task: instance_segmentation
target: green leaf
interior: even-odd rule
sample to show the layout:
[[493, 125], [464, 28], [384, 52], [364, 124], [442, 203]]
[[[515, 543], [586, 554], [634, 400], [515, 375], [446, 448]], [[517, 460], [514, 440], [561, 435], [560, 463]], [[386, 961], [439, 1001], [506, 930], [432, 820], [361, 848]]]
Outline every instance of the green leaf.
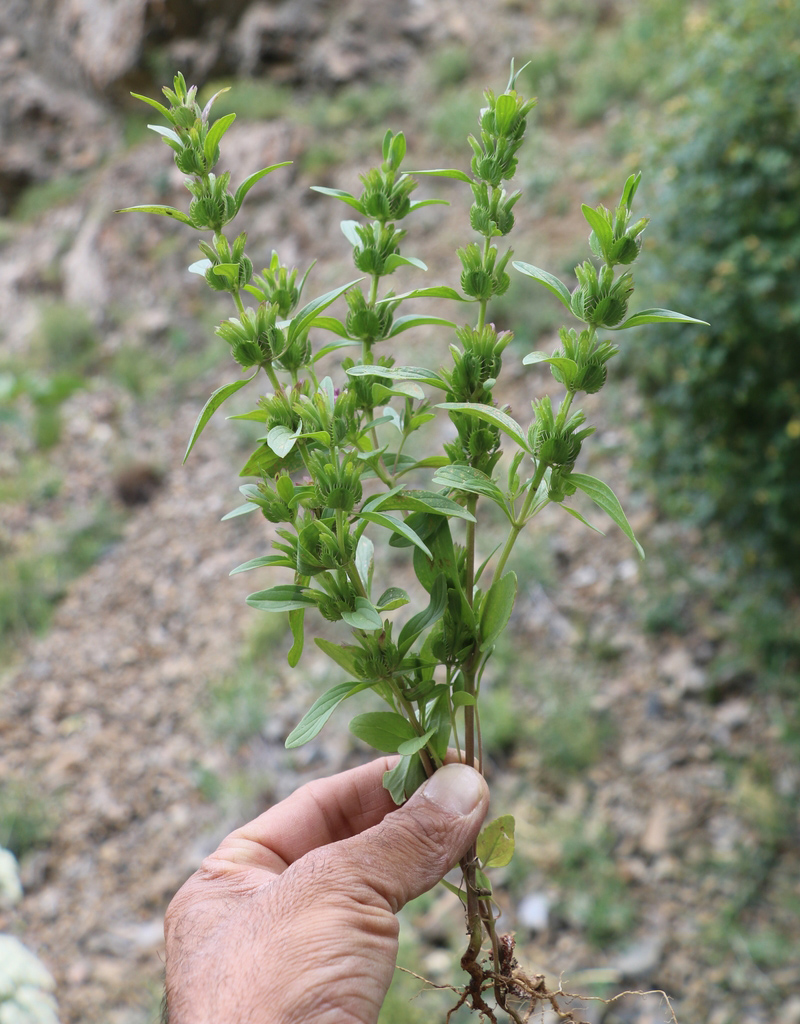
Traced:
[[365, 591], [369, 594], [371, 589], [374, 566], [374, 546], [369, 538], [363, 534], [358, 540], [355, 557], [355, 567], [359, 577], [363, 584]]
[[454, 707], [467, 706], [474, 706], [477, 702], [475, 695], [468, 693], [465, 691], [457, 691], [452, 694], [452, 703]]
[[301, 657], [304, 645], [304, 622], [305, 608], [291, 610], [288, 617], [293, 639], [293, 644], [288, 654], [287, 658], [289, 666], [293, 668], [297, 665]]
[[401, 743], [396, 751], [402, 755], [410, 755], [415, 753], [424, 748], [432, 738], [437, 729], [432, 727], [421, 736], [416, 736]]
[[355, 677], [359, 674], [356, 669], [356, 658], [361, 652], [361, 648], [354, 645], [340, 645], [323, 638], [315, 637], [314, 642], [326, 655], [350, 675]]
[[523, 358], [523, 365], [530, 365], [536, 363], [546, 363], [557, 368], [561, 373], [566, 384], [569, 385], [575, 378], [578, 372], [578, 365], [574, 360], [561, 356], [548, 356], [544, 353], [540, 352], [533, 352]]
[[416, 289], [399, 295], [389, 296], [378, 301], [378, 305], [385, 302], [399, 302], [407, 299], [423, 297], [446, 298], [462, 302], [475, 300], [467, 299], [457, 291], [449, 286], [432, 286], [424, 288]]
[[194, 426], [183, 460], [184, 465], [192, 448], [215, 411], [230, 397], [251, 381], [252, 381], [258, 372], [257, 368], [250, 377], [227, 384], [216, 390], [210, 397], [203, 408]]
[[391, 531], [400, 534], [423, 551], [428, 557], [432, 557], [430, 551], [421, 539], [403, 520], [378, 512], [357, 513], [357, 518], [373, 523]]
[[363, 215], [366, 216], [364, 208], [361, 202], [349, 193], [342, 190], [329, 188], [320, 186], [311, 186], [311, 190], [336, 198], [346, 203]]
[[170, 143], [171, 147], [179, 152], [183, 147], [180, 138], [176, 132], [172, 129], [157, 125], [153, 125], [147, 124], [148, 128], [161, 136]]
[[281, 585], [249, 595], [246, 599], [247, 604], [257, 609], [276, 613], [287, 612], [297, 609], [316, 606], [316, 601], [307, 588], [296, 585]]
[[312, 322], [311, 326], [317, 328], [328, 330], [336, 334], [340, 337], [353, 343], [353, 339], [351, 339], [347, 333], [345, 325], [341, 321], [334, 317], [316, 317]]
[[409, 213], [421, 208], [432, 205], [450, 205], [448, 200], [431, 198], [429, 199], [416, 201], [410, 204]]
[[131, 96], [149, 105], [158, 111], [166, 120], [170, 120], [170, 114], [168, 108], [158, 101], [149, 97], [133, 92], [131, 92]]
[[250, 502], [248, 502], [239, 506], [222, 517], [221, 521], [226, 521], [254, 511], [261, 507], [257, 504]]
[[290, 749], [299, 747], [313, 739], [320, 731], [340, 702], [369, 687], [371, 683], [348, 681], [335, 685], [320, 697], [314, 703], [285, 741], [285, 748]]
[[284, 161], [259, 170], [252, 174], [241, 183], [237, 189], [234, 198], [236, 212], [238, 212], [246, 195], [253, 186], [260, 180], [268, 174], [279, 168], [291, 165], [292, 161]]
[[613, 229], [611, 224], [602, 212], [583, 203], [581, 207], [583, 214], [590, 227], [597, 237], [603, 251], [607, 250], [611, 245], [613, 241]]
[[541, 269], [526, 263], [519, 261], [513, 261], [512, 266], [523, 274], [532, 278], [542, 284], [549, 290], [571, 311], [570, 298], [570, 293], [567, 287], [556, 277]]
[[352, 628], [370, 631], [383, 628], [383, 621], [371, 602], [365, 598], [355, 597], [355, 611], [342, 611], [342, 617]]
[[372, 393], [373, 400], [376, 404], [385, 401], [394, 396], [398, 396], [415, 400], [420, 401], [424, 400], [425, 395], [421, 387], [417, 384], [413, 382], [402, 382], [397, 382], [395, 386], [390, 388], [380, 383], [373, 384]]
[[395, 253], [388, 256], [384, 263], [383, 275], [387, 275], [393, 273], [398, 267], [407, 265], [415, 267], [424, 271], [428, 269], [426, 264], [417, 258], [401, 256], [400, 254]]
[[481, 613], [480, 634], [482, 639], [480, 650], [485, 651], [492, 646], [506, 627], [512, 614], [517, 592], [517, 578], [515, 572], [509, 572], [498, 579], [494, 580], [486, 596]]
[[388, 337], [391, 338], [409, 329], [423, 325], [438, 325], [451, 328], [456, 326], [454, 322], [437, 316], [421, 315], [415, 315], [411, 314], [397, 318], [394, 322]]
[[506, 511], [506, 499], [499, 487], [490, 477], [479, 470], [467, 466], [457, 465], [448, 465], [437, 470], [433, 477], [433, 482], [449, 488], [487, 496]]
[[231, 286], [236, 286], [239, 280], [240, 268], [238, 263], [220, 263], [210, 267], [211, 272], [216, 276], [220, 277], [228, 281]]
[[417, 790], [427, 777], [418, 753], [403, 757], [393, 769], [383, 774], [383, 785], [389, 792], [396, 804], [400, 805]]
[[360, 278], [351, 281], [344, 285], [325, 293], [321, 296], [309, 302], [296, 313], [289, 323], [288, 330], [288, 341], [290, 342], [310, 328], [318, 313], [329, 306], [339, 297], [361, 280]]
[[236, 113], [230, 113], [215, 121], [207, 133], [203, 149], [205, 158], [207, 163], [211, 164], [217, 147], [222, 137], [234, 121], [236, 117]]
[[438, 403], [437, 408], [463, 412], [496, 426], [513, 439], [524, 451], [529, 452], [529, 447], [521, 426], [509, 415], [494, 407], [476, 403]]
[[515, 843], [514, 838], [515, 822], [512, 815], [502, 815], [485, 826], [478, 837], [476, 847], [477, 856], [484, 868], [501, 867], [508, 865], [513, 857]]
[[590, 529], [602, 536], [606, 534], [592, 524], [576, 510], [562, 503], [561, 508], [566, 512], [575, 518]]
[[482, 897], [491, 896], [493, 891], [491, 883], [488, 878], [480, 868], [476, 868], [475, 873], [476, 886]]
[[[417, 738], [411, 723], [401, 715], [395, 712], [371, 712], [356, 716], [351, 721], [349, 727], [354, 736], [378, 750], [388, 753], [396, 753], [400, 745], [406, 741]], [[408, 750], [409, 754], [416, 752]]]
[[447, 587], [444, 575], [439, 574], [433, 584], [428, 607], [415, 615], [404, 624], [397, 641], [398, 648], [404, 656], [418, 636], [444, 614], [447, 600]]
[[267, 435], [267, 444], [274, 453], [281, 458], [285, 457], [290, 453], [297, 441], [299, 436], [298, 431], [292, 431], [287, 427], [283, 425], [276, 425], [270, 429]]
[[463, 171], [456, 169], [451, 169], [437, 168], [437, 169], [409, 171], [408, 173], [412, 175], [421, 175], [451, 178], [471, 184], [473, 183], [473, 179]]
[[467, 900], [466, 893], [455, 885], [449, 882], [445, 879], [441, 879], [439, 883], [452, 893], [455, 894], [466, 906]]
[[641, 558], [645, 558], [644, 551], [636, 538], [617, 497], [608, 485], [596, 478], [587, 475], [572, 473], [569, 477], [570, 482], [586, 494], [604, 511], [608, 514], [632, 542]]
[[431, 512], [438, 515], [458, 518], [474, 522], [475, 518], [467, 509], [443, 495], [421, 490], [414, 490], [395, 494], [390, 494], [382, 499], [380, 495], [375, 503], [370, 502], [370, 511], [390, 511], [394, 510]]
[[655, 309], [647, 309], [635, 314], [618, 326], [608, 329], [615, 330], [621, 330], [652, 323], [692, 323], [700, 325], [709, 326], [707, 322], [670, 310], [653, 308]]
[[270, 554], [252, 559], [241, 564], [229, 572], [230, 576], [257, 568], [275, 566], [286, 566], [294, 568], [285, 555]]
[[376, 608], [381, 612], [394, 610], [409, 603], [409, 597], [406, 591], [397, 587], [390, 587], [379, 597], [376, 603]]
[[179, 221], [193, 228], [194, 226], [189, 216], [181, 211], [171, 207], [160, 205], [141, 205], [120, 209], [114, 212], [120, 213], [135, 212], [140, 212], [166, 216]]
[[447, 384], [436, 372], [420, 367], [387, 367], [374, 364], [360, 365], [349, 368], [347, 372], [349, 376], [380, 376], [394, 380], [417, 381], [435, 386], [447, 390]]

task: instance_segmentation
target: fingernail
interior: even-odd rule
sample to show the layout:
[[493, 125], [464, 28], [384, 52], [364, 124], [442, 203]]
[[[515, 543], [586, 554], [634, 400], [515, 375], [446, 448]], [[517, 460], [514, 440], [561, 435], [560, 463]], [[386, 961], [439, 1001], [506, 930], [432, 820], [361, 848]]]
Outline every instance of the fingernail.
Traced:
[[480, 774], [471, 767], [461, 764], [448, 764], [438, 769], [420, 790], [421, 794], [447, 811], [463, 816], [471, 814], [480, 803], [484, 795], [486, 786]]

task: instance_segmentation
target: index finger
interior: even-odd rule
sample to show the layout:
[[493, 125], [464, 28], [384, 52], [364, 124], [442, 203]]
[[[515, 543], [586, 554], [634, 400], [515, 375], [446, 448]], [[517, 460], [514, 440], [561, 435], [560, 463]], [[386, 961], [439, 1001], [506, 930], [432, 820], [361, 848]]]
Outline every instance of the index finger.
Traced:
[[354, 836], [377, 824], [396, 807], [389, 792], [383, 787], [383, 774], [397, 762], [397, 757], [384, 757], [332, 777], [312, 781], [228, 836], [212, 857], [212, 861], [247, 867], [256, 867], [278, 874], [313, 849]]

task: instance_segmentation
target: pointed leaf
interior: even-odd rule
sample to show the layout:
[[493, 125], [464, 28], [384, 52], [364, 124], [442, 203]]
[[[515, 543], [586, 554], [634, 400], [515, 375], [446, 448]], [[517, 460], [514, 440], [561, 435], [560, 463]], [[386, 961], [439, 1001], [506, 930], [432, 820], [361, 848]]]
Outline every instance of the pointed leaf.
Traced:
[[249, 595], [246, 599], [247, 604], [257, 609], [276, 613], [292, 611], [296, 609], [316, 606], [316, 601], [307, 588], [296, 585], [281, 585]]
[[420, 367], [386, 367], [373, 364], [368, 365], [360, 365], [349, 368], [346, 373], [351, 376], [380, 376], [395, 380], [418, 381], [447, 390], [447, 384], [436, 372]]
[[340, 645], [323, 638], [315, 637], [314, 642], [326, 655], [350, 675], [355, 676], [359, 674], [356, 669], [356, 658], [361, 652], [361, 648], [354, 645]]
[[242, 182], [236, 191], [234, 198], [236, 211], [238, 212], [246, 195], [255, 184], [264, 177], [275, 170], [283, 167], [291, 165], [292, 161], [284, 161], [259, 170], [251, 175]]
[[571, 311], [570, 298], [570, 293], [567, 287], [556, 277], [541, 269], [526, 263], [518, 261], [513, 261], [512, 266], [523, 274], [532, 278], [542, 284], [549, 290]]
[[432, 479], [434, 483], [450, 488], [482, 495], [488, 497], [506, 511], [506, 499], [499, 487], [492, 479], [481, 471], [468, 466], [456, 465], [448, 465], [437, 470]]
[[357, 518], [373, 523], [391, 531], [400, 534], [423, 551], [428, 557], [432, 557], [430, 551], [421, 539], [403, 520], [378, 512], [362, 512], [357, 515]]
[[475, 695], [468, 693], [465, 691], [458, 691], [453, 693], [452, 698], [452, 703], [454, 707], [469, 706], [474, 706], [477, 702]]
[[397, 587], [390, 587], [379, 597], [376, 603], [376, 608], [381, 612], [394, 610], [409, 603], [409, 597], [406, 591]]
[[423, 207], [433, 205], [450, 205], [448, 201], [441, 199], [432, 199], [421, 200], [411, 203], [408, 211], [411, 212]]
[[254, 511], [260, 507], [259, 505], [251, 502], [244, 503], [222, 517], [221, 521], [226, 521]]
[[149, 97], [133, 92], [131, 92], [131, 96], [149, 105], [158, 111], [166, 120], [170, 120], [170, 114], [168, 108], [158, 101]]
[[428, 607], [415, 615], [403, 626], [397, 642], [398, 647], [403, 655], [408, 651], [416, 638], [426, 629], [444, 615], [447, 599], [447, 587], [445, 578], [442, 574], [438, 574], [431, 589], [431, 597]]
[[582, 474], [572, 473], [569, 477], [570, 482], [586, 494], [602, 509], [609, 515], [631, 541], [642, 559], [645, 557], [644, 551], [636, 538], [617, 497], [608, 485], [594, 477]]
[[287, 656], [289, 666], [293, 668], [297, 665], [301, 657], [304, 645], [304, 622], [305, 608], [291, 610], [288, 617], [293, 639], [293, 644]]
[[466, 509], [443, 495], [422, 490], [404, 491], [400, 493], [395, 493], [398, 489], [394, 489], [385, 496], [378, 495], [369, 502], [369, 511], [390, 511], [397, 510], [404, 511], [431, 512], [437, 515], [449, 516], [475, 522], [474, 516]]
[[352, 695], [369, 687], [370, 683], [348, 681], [335, 685], [320, 697], [314, 703], [285, 741], [285, 748], [291, 749], [301, 746], [315, 737], [330, 717], [338, 704]]
[[[395, 712], [372, 712], [356, 716], [351, 721], [349, 727], [354, 736], [378, 750], [388, 753], [396, 753], [400, 745], [406, 741], [417, 738], [411, 723], [401, 715]], [[408, 750], [409, 754], [416, 752]]]
[[166, 216], [179, 221], [191, 227], [195, 227], [188, 215], [179, 210], [170, 207], [159, 205], [140, 205], [114, 211], [118, 213], [140, 212]]
[[647, 309], [635, 314], [618, 326], [610, 329], [615, 330], [621, 330], [652, 323], [694, 323], [699, 325], [710, 326], [707, 322], [670, 310], [653, 308], [655, 309]]
[[514, 840], [515, 822], [512, 815], [502, 815], [485, 826], [478, 837], [476, 847], [477, 856], [484, 868], [508, 866], [513, 856], [515, 841]]
[[203, 408], [195, 424], [182, 462], [185, 463], [192, 448], [205, 427], [216, 410], [230, 397], [251, 381], [257, 376], [258, 368], [250, 377], [225, 385], [215, 391], [210, 397]]
[[355, 567], [367, 593], [370, 594], [374, 565], [374, 546], [369, 538], [363, 535], [359, 539], [357, 545], [355, 559]]
[[513, 439], [524, 451], [529, 452], [529, 447], [521, 426], [511, 417], [496, 407], [475, 403], [438, 403], [438, 408], [462, 412], [493, 424]]
[[473, 183], [473, 179], [463, 171], [456, 169], [451, 169], [437, 168], [439, 169], [421, 170], [417, 170], [406, 172], [412, 175], [421, 175], [451, 178], [471, 184]]
[[417, 790], [427, 777], [418, 753], [403, 757], [393, 769], [383, 774], [383, 785], [389, 792], [396, 804], [400, 805]]
[[588, 527], [588, 528], [602, 536], [606, 536], [604, 532], [596, 527], [591, 523], [576, 510], [562, 503], [561, 506], [566, 512]]
[[246, 562], [241, 564], [231, 571], [229, 575], [233, 575], [253, 569], [257, 568], [273, 566], [286, 566], [293, 567], [285, 555], [272, 554], [252, 559]]
[[170, 143], [176, 143], [178, 149], [182, 149], [182, 144], [180, 138], [174, 130], [172, 129], [157, 125], [153, 125], [147, 124], [148, 128], [161, 136]]
[[424, 271], [428, 269], [426, 264], [418, 258], [401, 256], [400, 254], [395, 253], [388, 256], [384, 263], [383, 275], [387, 275], [393, 273], [398, 267], [407, 265], [415, 267]]
[[598, 210], [583, 204], [581, 208], [584, 216], [590, 227], [597, 237], [602, 249], [605, 250], [613, 243], [613, 229], [611, 224], [602, 213]]
[[209, 130], [204, 143], [203, 152], [207, 163], [211, 164], [216, 149], [222, 137], [234, 121], [236, 117], [236, 113], [230, 113], [215, 121]]
[[397, 318], [394, 322], [388, 337], [393, 337], [409, 329], [426, 324], [443, 326], [451, 328], [456, 326], [454, 322], [437, 316], [417, 315], [408, 315]]
[[362, 279], [355, 279], [342, 286], [332, 290], [309, 302], [297, 312], [288, 325], [288, 338], [290, 342], [306, 330], [310, 328], [318, 313], [332, 304], [335, 300], [360, 281]]
[[515, 572], [509, 572], [498, 579], [494, 580], [486, 596], [481, 613], [480, 626], [480, 635], [482, 639], [480, 650], [485, 651], [491, 647], [506, 628], [512, 614], [517, 592], [517, 578]]
[[334, 317], [329, 317], [324, 316], [320, 317], [315, 317], [311, 324], [312, 327], [328, 330], [347, 340], [352, 344], [354, 339], [350, 339], [345, 326], [341, 321]]
[[417, 289], [398, 295], [391, 296], [378, 300], [378, 305], [387, 302], [399, 302], [407, 299], [423, 297], [445, 298], [455, 300], [462, 302], [475, 300], [466, 298], [450, 286], [432, 286], [424, 288]]
[[425, 732], [422, 736], [416, 736], [401, 743], [397, 749], [397, 752], [405, 756], [414, 754], [425, 747], [437, 731], [437, 728], [431, 728]]
[[336, 198], [346, 203], [363, 215], [367, 216], [361, 202], [349, 193], [342, 190], [318, 186], [311, 186], [311, 190]]

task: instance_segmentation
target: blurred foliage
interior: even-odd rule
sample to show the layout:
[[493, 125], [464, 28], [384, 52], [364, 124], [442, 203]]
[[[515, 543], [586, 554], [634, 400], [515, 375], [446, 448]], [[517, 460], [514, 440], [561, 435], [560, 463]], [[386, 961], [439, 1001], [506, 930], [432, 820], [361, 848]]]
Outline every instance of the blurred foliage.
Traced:
[[10, 850], [18, 860], [30, 851], [48, 845], [56, 827], [56, 818], [53, 807], [45, 801], [35, 785], [24, 780], [6, 778], [0, 786], [0, 847]]
[[752, 564], [771, 561], [800, 580], [800, 278], [800, 52], [800, 7], [785, 0], [718, 0], [693, 18], [686, 57], [673, 74], [671, 99], [660, 110], [656, 159], [665, 167], [652, 208], [659, 211], [653, 228], [658, 246], [647, 265], [661, 295], [712, 322], [710, 328], [653, 333], [633, 364], [651, 416], [641, 447], [661, 500], [671, 517], [683, 516], [702, 524], [716, 519], [730, 536], [742, 538]]

